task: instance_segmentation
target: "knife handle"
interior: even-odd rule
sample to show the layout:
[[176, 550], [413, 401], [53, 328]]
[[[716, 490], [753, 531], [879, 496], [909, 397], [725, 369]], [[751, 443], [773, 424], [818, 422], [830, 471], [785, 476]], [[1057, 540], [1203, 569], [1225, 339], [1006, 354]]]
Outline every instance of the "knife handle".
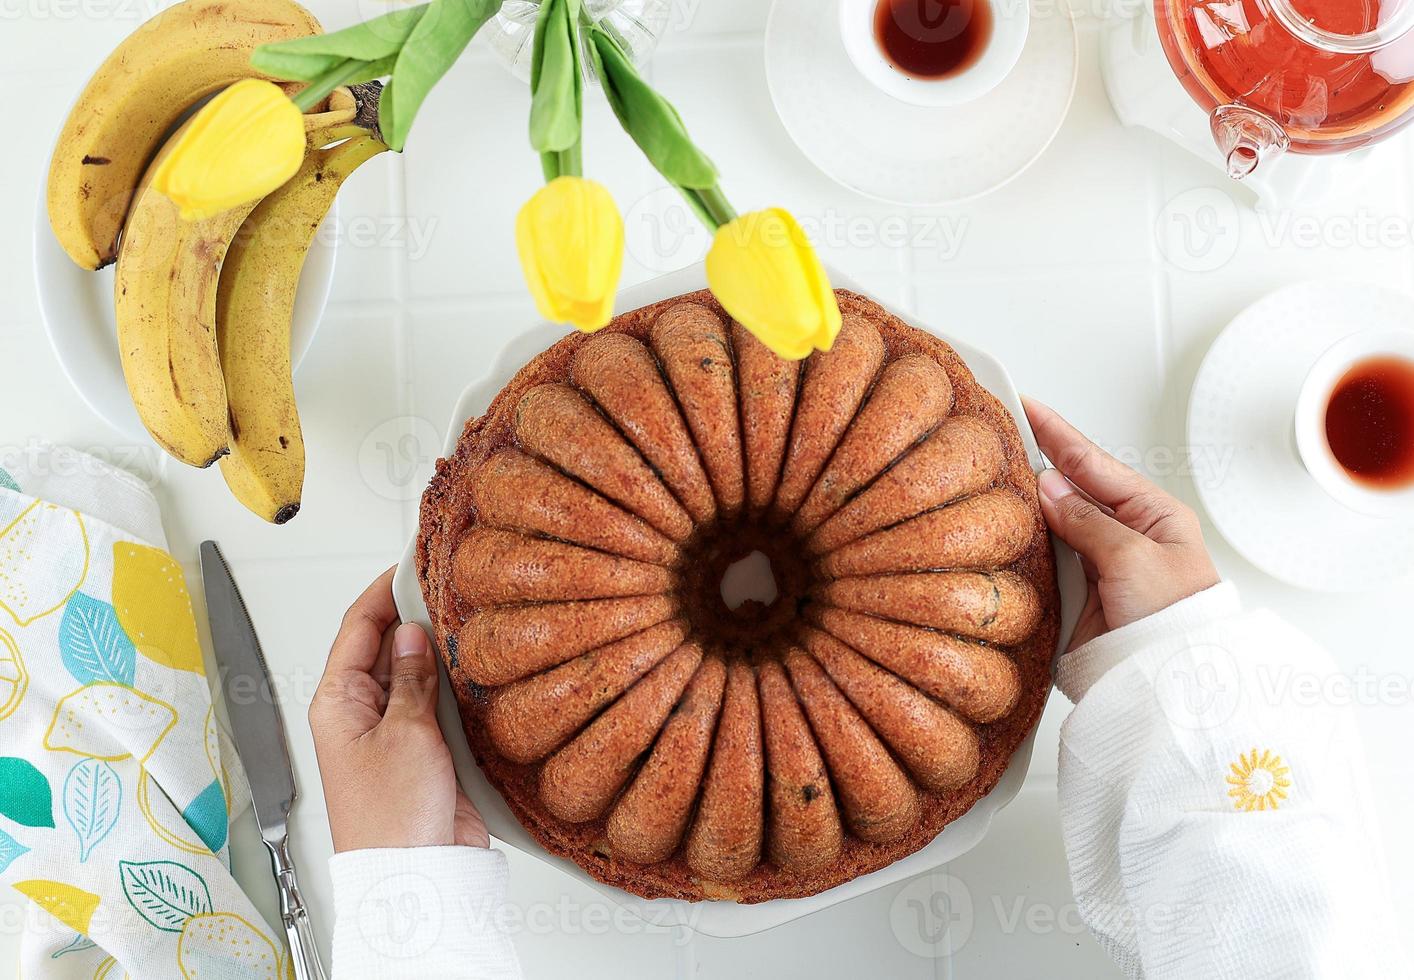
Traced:
[[293, 971], [297, 980], [328, 980], [319, 958], [309, 917], [297, 881], [287, 838], [275, 843], [266, 842], [272, 854], [280, 900], [280, 910], [287, 937]]

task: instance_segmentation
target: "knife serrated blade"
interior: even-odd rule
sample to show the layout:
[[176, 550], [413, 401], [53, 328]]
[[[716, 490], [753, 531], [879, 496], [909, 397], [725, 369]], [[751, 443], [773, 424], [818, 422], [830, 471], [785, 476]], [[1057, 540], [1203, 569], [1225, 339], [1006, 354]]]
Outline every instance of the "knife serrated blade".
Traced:
[[299, 889], [289, 845], [288, 818], [297, 794], [284, 724], [261, 645], [243, 599], [217, 543], [208, 540], [200, 546], [201, 568], [213, 645], [235, 745], [245, 769], [257, 822], [271, 858], [280, 898], [280, 912], [290, 950], [290, 961], [296, 980], [325, 980], [306, 906]]
[[216, 542], [207, 540], [200, 547], [201, 569], [213, 644], [233, 739], [245, 769], [257, 822], [266, 841], [285, 838], [288, 817], [297, 794], [283, 720], [259, 640], [233, 576]]

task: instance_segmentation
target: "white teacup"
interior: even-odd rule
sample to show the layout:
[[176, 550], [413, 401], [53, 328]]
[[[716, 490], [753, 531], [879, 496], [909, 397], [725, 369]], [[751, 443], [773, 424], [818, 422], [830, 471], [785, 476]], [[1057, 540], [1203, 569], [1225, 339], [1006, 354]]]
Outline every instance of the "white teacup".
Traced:
[[1028, 35], [1030, 10], [1028, 0], [976, 0], [991, 5], [992, 28], [983, 48], [970, 65], [951, 76], [933, 79], [916, 77], [897, 68], [882, 51], [875, 34], [875, 18], [879, 0], [838, 0], [839, 21], [842, 40], [848, 56], [863, 77], [882, 91], [903, 102], [926, 107], [952, 106], [974, 101], [992, 90], [1009, 74], [1019, 60]]
[[1326, 413], [1333, 390], [1352, 367], [1371, 357], [1394, 356], [1414, 362], [1414, 329], [1394, 327], [1369, 329], [1346, 337], [1324, 352], [1309, 371], [1298, 396], [1295, 414], [1295, 439], [1301, 460], [1316, 483], [1330, 496], [1351, 510], [1369, 516], [1388, 518], [1414, 518], [1414, 484], [1390, 489], [1381, 489], [1362, 484], [1353, 479], [1335, 458], [1326, 437]]

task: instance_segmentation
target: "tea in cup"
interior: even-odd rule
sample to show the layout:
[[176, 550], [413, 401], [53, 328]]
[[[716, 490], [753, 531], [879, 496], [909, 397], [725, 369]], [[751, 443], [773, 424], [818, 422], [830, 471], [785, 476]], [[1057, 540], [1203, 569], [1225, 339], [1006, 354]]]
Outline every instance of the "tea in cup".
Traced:
[[1365, 330], [1344, 339], [1325, 352], [1309, 372], [1298, 399], [1295, 423], [1298, 452], [1309, 473], [1328, 494], [1358, 513], [1383, 517], [1414, 517], [1414, 328]]
[[948, 106], [971, 102], [995, 88], [1015, 66], [1027, 39], [1030, 14], [1028, 0], [838, 0], [842, 40], [853, 64], [868, 81], [901, 101], [924, 106]]

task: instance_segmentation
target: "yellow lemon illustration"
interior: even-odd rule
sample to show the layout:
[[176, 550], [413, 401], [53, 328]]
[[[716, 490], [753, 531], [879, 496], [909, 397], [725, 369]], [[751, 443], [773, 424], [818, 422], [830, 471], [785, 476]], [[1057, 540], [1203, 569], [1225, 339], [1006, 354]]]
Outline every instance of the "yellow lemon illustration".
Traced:
[[150, 774], [144, 769], [139, 777], [136, 797], [139, 810], [155, 835], [169, 845], [185, 852], [209, 857], [211, 850], [195, 833], [172, 804]]
[[113, 545], [114, 564], [112, 600], [119, 622], [131, 641], [144, 656], [172, 669], [204, 674], [204, 664], [190, 598], [180, 565], [165, 551], [131, 542], [118, 542]]
[[100, 963], [94, 975], [94, 980], [129, 980], [129, 974], [118, 965], [116, 959], [109, 956]]
[[145, 763], [177, 723], [178, 714], [171, 705], [121, 684], [104, 682], [87, 685], [65, 696], [59, 701], [44, 740], [45, 747], [54, 751], [65, 751], [109, 761], [117, 761], [131, 757]]
[[13, 883], [13, 887], [29, 898], [38, 906], [63, 924], [81, 934], [87, 934], [93, 914], [100, 902], [99, 896], [70, 885], [50, 880], [35, 879]]
[[213, 913], [193, 916], [187, 920], [178, 940], [177, 956], [182, 975], [190, 980], [280, 980], [280, 953], [275, 944], [247, 920], [233, 913]]
[[0, 531], [0, 605], [18, 625], [24, 626], [63, 607], [81, 585], [88, 571], [89, 547], [85, 528], [77, 512], [37, 500]]
[[[207, 712], [204, 732], [206, 756], [215, 778], [220, 782], [225, 798], [228, 818], [233, 814], [233, 798], [229, 771], [222, 762], [223, 757], [222, 746], [223, 735], [216, 719], [213, 705]], [[230, 758], [238, 758], [233, 748], [230, 751]]]
[[28, 688], [29, 676], [17, 645], [11, 636], [0, 629], [0, 721], [16, 711]]

